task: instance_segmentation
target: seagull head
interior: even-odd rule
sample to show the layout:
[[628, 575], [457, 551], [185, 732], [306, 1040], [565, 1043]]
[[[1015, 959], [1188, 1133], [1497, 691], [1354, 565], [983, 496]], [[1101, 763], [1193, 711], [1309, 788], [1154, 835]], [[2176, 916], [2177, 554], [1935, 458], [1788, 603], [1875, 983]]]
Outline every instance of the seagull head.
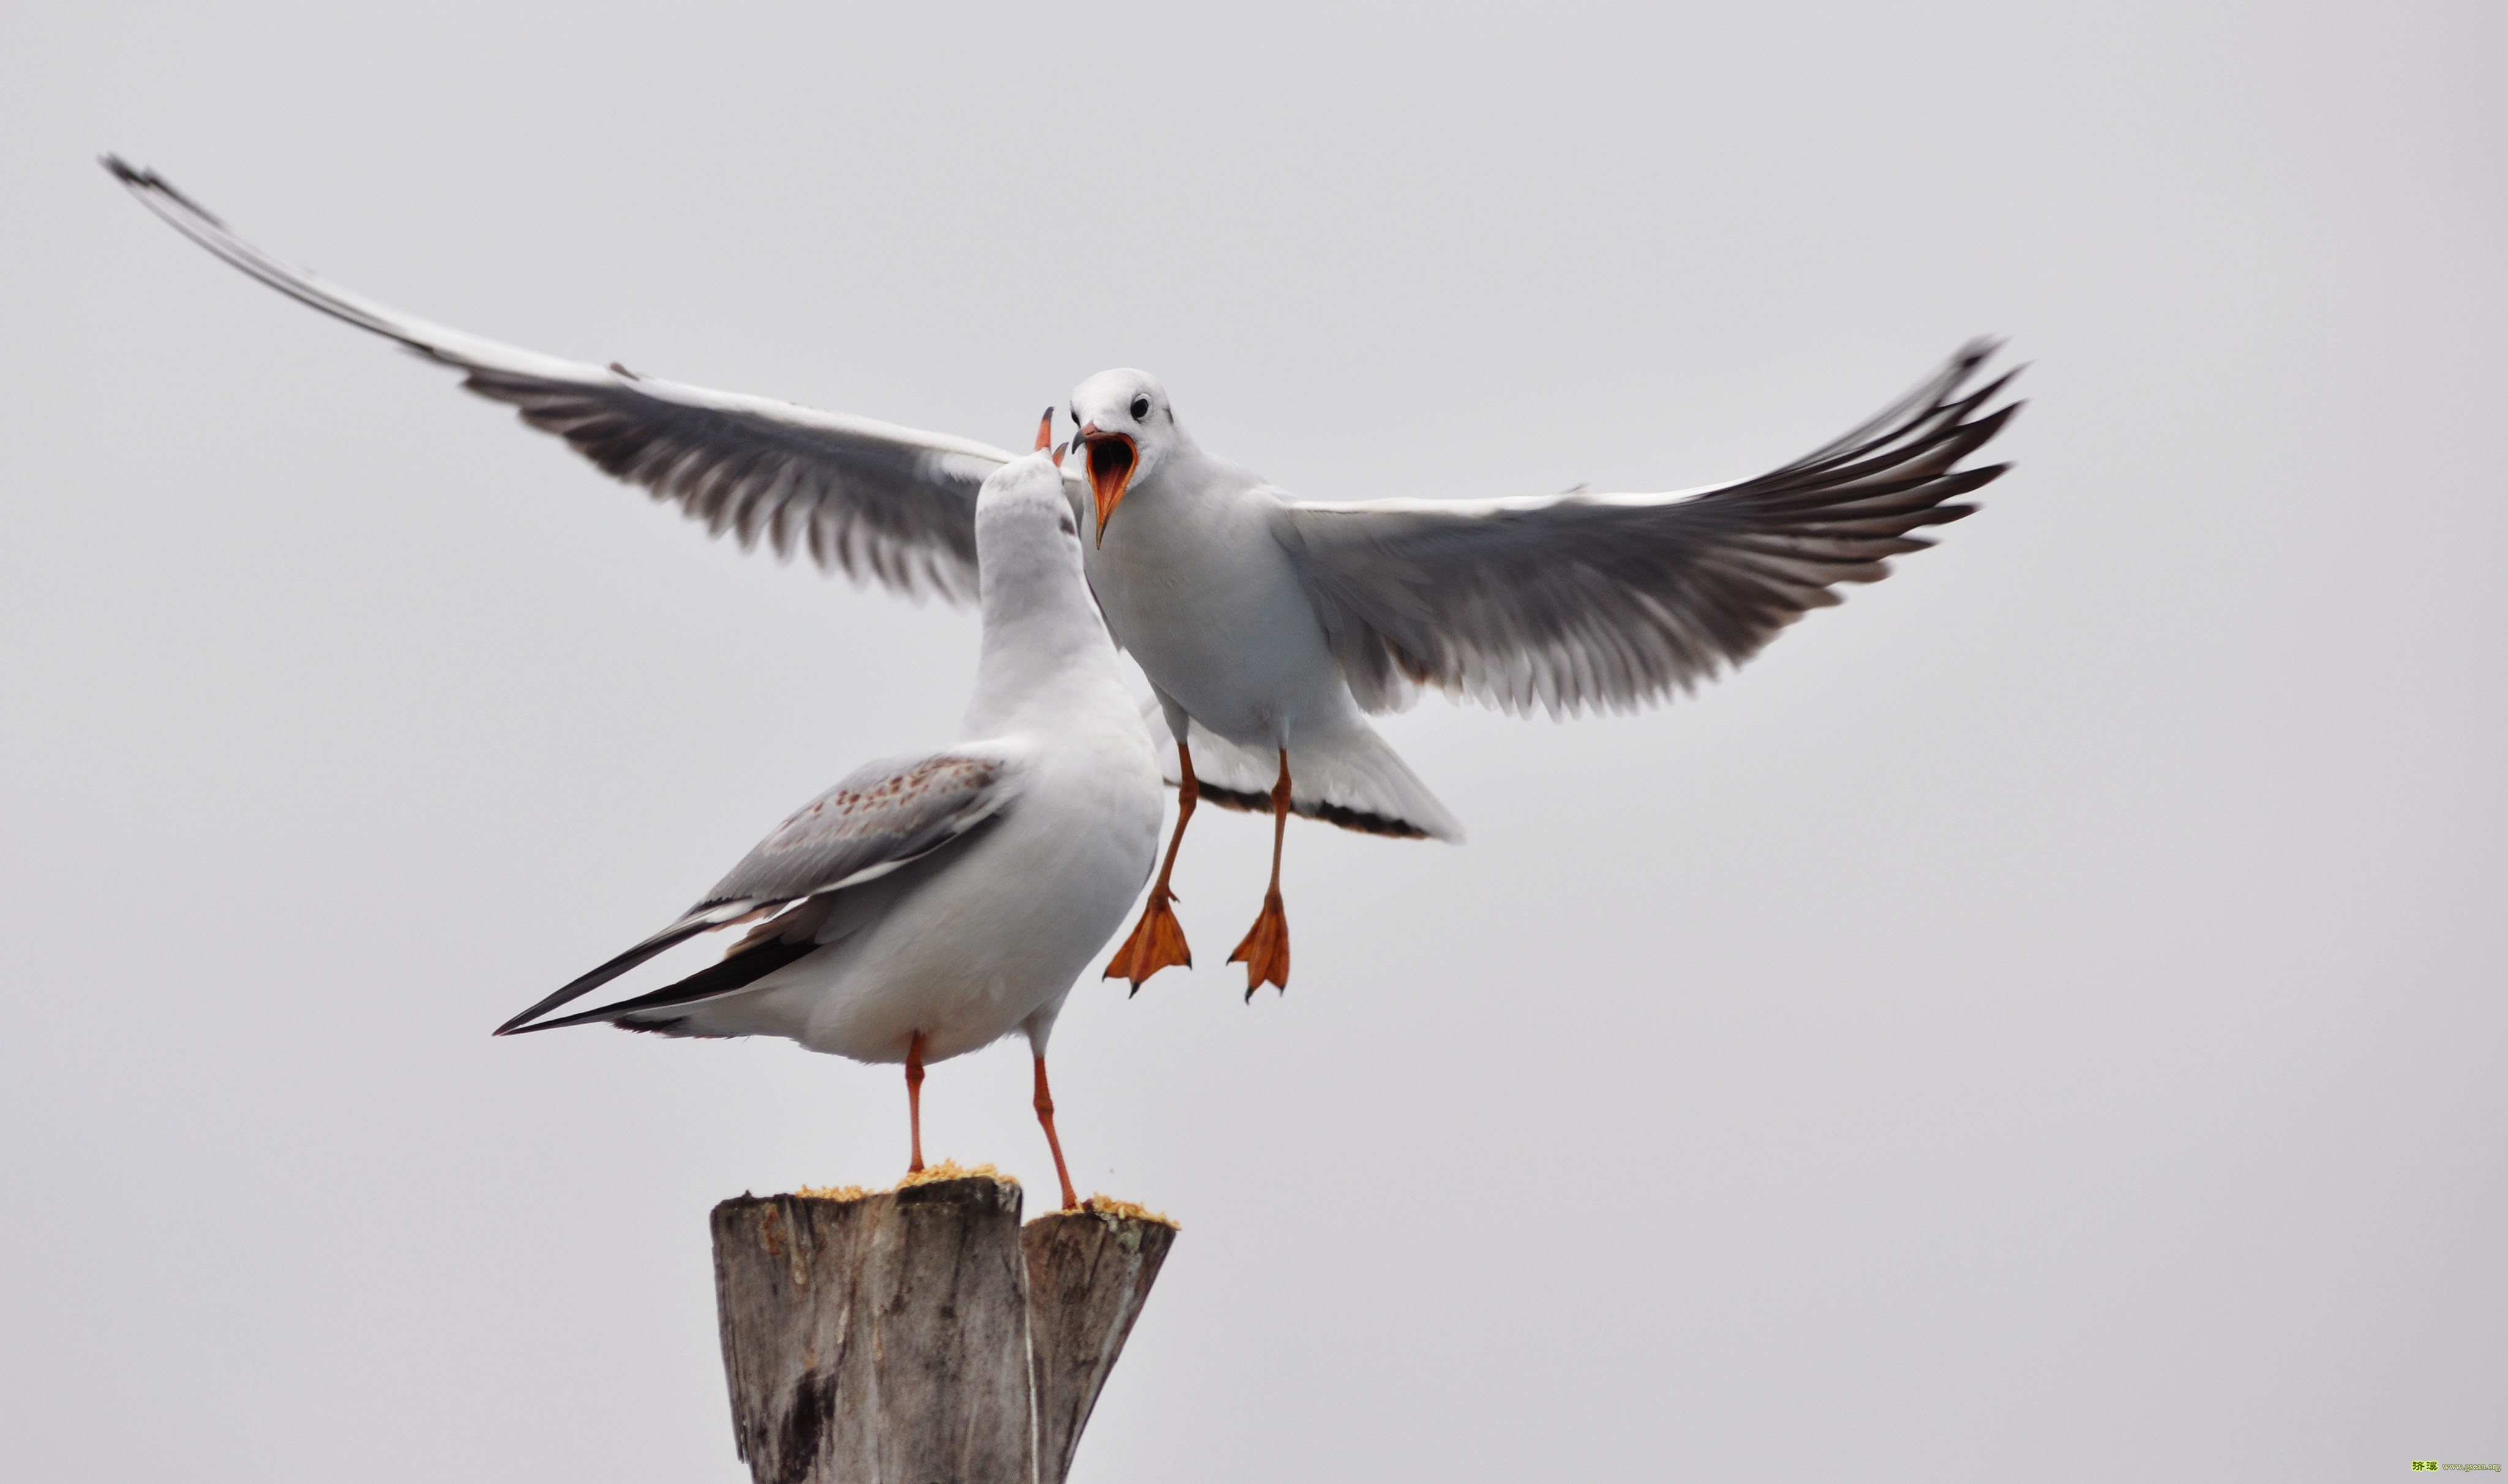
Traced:
[[1184, 441], [1165, 390], [1146, 372], [1118, 368], [1092, 376], [1074, 390], [1070, 409], [1096, 510], [1096, 542], [1101, 546], [1108, 522], [1132, 486], [1149, 477]]
[[1081, 537], [1059, 466], [1059, 451], [1039, 451], [1008, 462], [985, 478], [978, 495], [974, 517], [981, 604], [989, 616], [998, 604], [1021, 605], [1020, 592], [1068, 585], [1075, 591], [1086, 592]]
[[987, 476], [978, 493], [976, 514], [979, 546], [997, 534], [1005, 540], [1022, 542], [1049, 549], [1058, 544], [1077, 550], [1078, 537], [1059, 469], [1062, 450], [1042, 450], [1011, 461]]

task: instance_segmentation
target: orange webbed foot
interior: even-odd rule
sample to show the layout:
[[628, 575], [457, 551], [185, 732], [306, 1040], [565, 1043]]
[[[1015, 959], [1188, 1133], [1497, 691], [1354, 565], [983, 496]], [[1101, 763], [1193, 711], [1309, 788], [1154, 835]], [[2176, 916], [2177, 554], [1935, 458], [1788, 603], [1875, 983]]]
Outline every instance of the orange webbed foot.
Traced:
[[1290, 964], [1288, 929], [1281, 895], [1276, 890], [1269, 892], [1255, 924], [1228, 960], [1246, 963], [1248, 976], [1247, 1000], [1265, 983], [1271, 983], [1285, 991]]
[[1163, 889], [1154, 889], [1138, 923], [1107, 966], [1103, 978], [1127, 978], [1133, 992], [1160, 970], [1168, 966], [1192, 967], [1191, 953], [1183, 930], [1171, 908], [1173, 894]]

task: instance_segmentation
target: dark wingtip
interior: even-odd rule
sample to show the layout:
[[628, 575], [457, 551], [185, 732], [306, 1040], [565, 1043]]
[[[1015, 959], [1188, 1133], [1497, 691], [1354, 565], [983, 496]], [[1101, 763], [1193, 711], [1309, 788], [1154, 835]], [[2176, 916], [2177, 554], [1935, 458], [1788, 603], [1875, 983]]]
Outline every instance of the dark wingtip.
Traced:
[[562, 990], [515, 1015], [496, 1028], [492, 1036], [502, 1037], [549, 1028], [555, 1021], [535, 1025], [530, 1022], [580, 994], [581, 989], [571, 993]]
[[572, 1018], [551, 1020], [536, 1023], [528, 1023], [555, 1009], [567, 999], [573, 999], [576, 995], [567, 995], [562, 999], [552, 996], [559, 1003], [554, 1004], [545, 1000], [516, 1015], [500, 1025], [491, 1035], [500, 1037], [537, 1032], [572, 1023]]
[[617, 1006], [610, 1007], [549, 1020], [535, 1023], [522, 1023], [535, 1012], [527, 1012], [498, 1028], [492, 1035], [499, 1037], [534, 1033], [586, 1023], [593, 1023], [606, 1019]]
[[122, 183], [134, 191], [163, 195], [213, 225], [221, 227], [225, 225], [216, 215], [187, 197], [152, 169], [134, 167], [116, 154], [108, 152], [98, 157], [99, 163]]
[[534, 1033], [555, 1028], [573, 1023], [571, 1020], [531, 1025], [499, 1027], [493, 1035], [498, 1037]]

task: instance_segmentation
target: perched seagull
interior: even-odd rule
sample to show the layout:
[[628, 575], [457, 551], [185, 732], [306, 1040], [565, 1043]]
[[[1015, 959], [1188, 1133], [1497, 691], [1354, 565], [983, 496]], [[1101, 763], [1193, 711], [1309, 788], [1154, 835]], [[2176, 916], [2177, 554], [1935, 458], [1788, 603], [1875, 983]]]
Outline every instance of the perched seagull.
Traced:
[[[909, 1105], [910, 1170], [922, 1169], [918, 1094], [926, 1066], [1023, 1030], [1034, 1057], [1034, 1107], [1052, 1152], [1066, 1210], [1079, 1205], [1056, 1134], [1045, 1055], [1051, 1030], [1075, 979], [1118, 927], [1151, 872], [1162, 808], [1156, 753], [1085, 580], [1080, 537], [1056, 466], [1058, 455], [1015, 459], [981, 483], [973, 535], [981, 570], [981, 656], [960, 741], [938, 753], [867, 764], [783, 821], [699, 902], [663, 929], [507, 1020], [498, 1035], [595, 1022], [680, 1036], [775, 1035], [865, 1062], [904, 1062]], [[656, 991], [558, 1020], [539, 1019], [697, 934], [756, 921], [717, 964]]]
[[[1192, 962], [1168, 886], [1183, 832], [1199, 798], [1273, 815], [1272, 880], [1256, 923], [1231, 958], [1248, 964], [1248, 990], [1288, 982], [1288, 931], [1277, 881], [1285, 820], [1293, 812], [1371, 834], [1459, 840], [1461, 827], [1365, 720], [1435, 686], [1510, 711], [1635, 710], [1744, 661], [1807, 610], [1840, 602], [1837, 585], [1886, 577], [1888, 559], [1931, 544], [1913, 532], [1972, 513], [1956, 499], [1999, 477], [2007, 465], [1959, 466], [2001, 429], [2018, 404], [1992, 405], [2010, 374], [1972, 387], [1994, 346], [1976, 341], [1912, 392], [1837, 440], [1757, 478], [1683, 492], [1458, 501], [1304, 502], [1201, 450], [1180, 426], [1164, 389], [1142, 371], [1110, 370], [1081, 384], [1069, 405], [1086, 468], [1066, 471], [1066, 496], [1087, 531], [1086, 573], [1116, 643], [1141, 662], [1176, 746], [1177, 823], [1140, 920], [1104, 972], [1137, 985], [1162, 967]], [[962, 602], [977, 591], [976, 489], [1013, 455], [968, 440], [560, 360], [429, 324], [292, 269], [243, 241], [154, 174], [107, 156], [105, 165], [156, 213], [220, 258], [283, 293], [462, 371], [467, 390], [516, 406], [527, 423], [561, 435], [603, 468], [752, 545], [762, 533], [780, 554], [804, 543], [821, 566]]]

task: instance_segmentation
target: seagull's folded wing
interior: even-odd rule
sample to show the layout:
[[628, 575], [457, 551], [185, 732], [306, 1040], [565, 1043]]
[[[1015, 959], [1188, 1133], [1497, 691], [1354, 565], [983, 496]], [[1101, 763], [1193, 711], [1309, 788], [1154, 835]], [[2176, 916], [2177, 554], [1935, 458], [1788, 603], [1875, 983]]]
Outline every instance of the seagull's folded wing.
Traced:
[[700, 901], [669, 926], [505, 1021], [497, 1034], [545, 1029], [727, 992], [810, 950], [814, 942], [780, 930], [792, 915], [766, 922], [734, 946], [724, 962], [663, 991], [589, 1013], [536, 1024], [533, 1021], [692, 937], [879, 878], [942, 849], [1002, 813], [1017, 791], [1014, 776], [1000, 760], [950, 754], [867, 763], [787, 818]]
[[934, 591], [954, 602], [977, 596], [974, 512], [980, 482], [1013, 456], [980, 443], [752, 396], [713, 391], [539, 354], [425, 322], [293, 268], [245, 241], [157, 175], [107, 156], [105, 166], [161, 218], [224, 261], [284, 294], [463, 372], [467, 390], [515, 406], [526, 423], [560, 435], [607, 472], [679, 504], [718, 535], [732, 530], [746, 546], [763, 534], [780, 555], [804, 544], [820, 565], [913, 593]]
[[1963, 391], [1994, 348], [1982, 341], [1967, 347], [1926, 384], [1854, 431], [1771, 473], [1733, 484], [1670, 495], [1583, 495], [1501, 501], [1387, 501], [1340, 504], [1283, 502], [1273, 520], [1357, 699], [1371, 711], [1401, 705], [1416, 683], [1436, 686], [1510, 710], [1633, 709], [1748, 658], [1807, 609], [1838, 603], [1835, 583], [1875, 581], [1889, 574], [1885, 558], [1930, 545], [1909, 532], [1964, 517], [1973, 506], [1947, 502], [1995, 479], [2007, 466], [1957, 467], [1994, 435], [2019, 404], [1986, 407], [2010, 377]]

